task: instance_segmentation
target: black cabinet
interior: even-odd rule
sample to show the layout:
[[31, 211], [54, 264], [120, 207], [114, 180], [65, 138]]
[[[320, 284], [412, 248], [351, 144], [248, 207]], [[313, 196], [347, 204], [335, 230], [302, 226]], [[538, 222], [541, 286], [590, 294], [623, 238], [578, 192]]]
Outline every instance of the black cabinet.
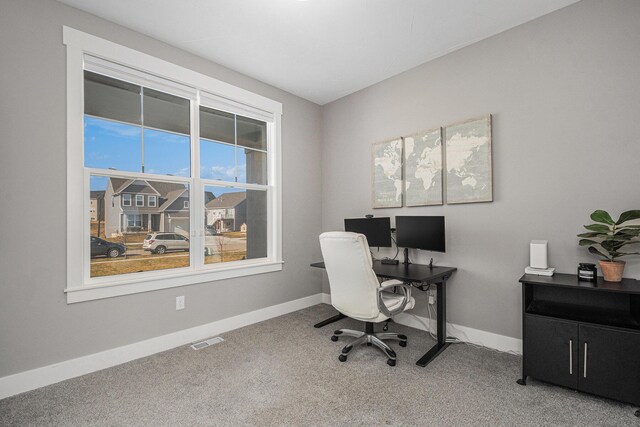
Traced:
[[580, 360], [578, 376], [578, 390], [640, 405], [640, 333], [612, 329], [608, 328], [581, 324], [579, 328], [580, 346]]
[[600, 277], [597, 283], [579, 282], [576, 275], [558, 274], [552, 277], [524, 275], [521, 279], [523, 302], [523, 360], [521, 384], [525, 384], [528, 377], [585, 392], [634, 404], [640, 405], [640, 281], [626, 279], [620, 283], [604, 282]]
[[523, 360], [524, 368], [528, 375], [539, 380], [575, 389], [578, 385], [578, 380], [575, 374], [578, 360], [576, 349], [578, 344], [578, 330], [575, 323], [549, 319], [539, 316], [527, 316], [525, 320], [526, 330], [523, 348], [527, 355]]

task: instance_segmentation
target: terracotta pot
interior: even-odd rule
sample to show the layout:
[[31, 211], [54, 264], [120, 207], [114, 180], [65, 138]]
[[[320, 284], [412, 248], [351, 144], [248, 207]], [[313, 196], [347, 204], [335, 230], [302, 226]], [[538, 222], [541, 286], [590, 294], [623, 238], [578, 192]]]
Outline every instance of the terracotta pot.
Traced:
[[625, 261], [610, 261], [600, 260], [599, 263], [605, 281], [614, 282], [621, 282], [623, 273], [625, 266]]

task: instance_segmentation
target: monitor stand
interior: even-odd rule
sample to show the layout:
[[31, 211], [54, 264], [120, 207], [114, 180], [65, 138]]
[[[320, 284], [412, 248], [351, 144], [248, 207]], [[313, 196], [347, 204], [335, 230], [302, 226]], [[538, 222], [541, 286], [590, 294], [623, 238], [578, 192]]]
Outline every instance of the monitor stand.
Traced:
[[404, 248], [404, 260], [403, 264], [405, 265], [409, 265], [410, 263], [408, 253], [408, 248]]

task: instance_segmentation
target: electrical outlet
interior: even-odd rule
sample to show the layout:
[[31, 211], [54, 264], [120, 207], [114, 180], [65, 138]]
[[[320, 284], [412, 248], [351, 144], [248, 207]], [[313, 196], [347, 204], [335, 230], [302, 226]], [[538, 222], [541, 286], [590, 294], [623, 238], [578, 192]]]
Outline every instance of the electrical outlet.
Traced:
[[185, 308], [185, 297], [183, 296], [179, 296], [177, 297], [176, 298], [176, 310], [181, 310]]

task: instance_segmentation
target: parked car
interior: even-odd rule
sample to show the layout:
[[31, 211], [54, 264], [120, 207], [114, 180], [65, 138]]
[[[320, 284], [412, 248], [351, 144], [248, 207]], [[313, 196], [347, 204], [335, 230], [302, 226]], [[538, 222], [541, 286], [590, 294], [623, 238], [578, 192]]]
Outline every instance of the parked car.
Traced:
[[126, 248], [123, 244], [111, 242], [91, 235], [91, 257], [100, 256], [106, 256], [110, 258], [116, 258], [126, 252]]
[[208, 236], [216, 236], [221, 234], [212, 226], [206, 226], [205, 229], [205, 235]]
[[189, 239], [177, 233], [155, 232], [146, 236], [146, 237], [143, 243], [143, 249], [146, 251], [150, 251], [156, 254], [163, 254], [168, 251], [179, 250], [189, 251]]

